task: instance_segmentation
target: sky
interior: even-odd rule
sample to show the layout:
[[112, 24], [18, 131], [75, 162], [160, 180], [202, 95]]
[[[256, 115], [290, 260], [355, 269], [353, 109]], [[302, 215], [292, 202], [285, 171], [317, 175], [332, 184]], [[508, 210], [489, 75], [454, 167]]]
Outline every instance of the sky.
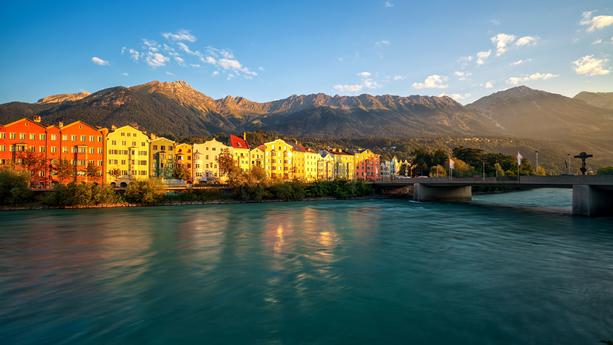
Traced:
[[137, 85], [154, 80], [166, 81], [183, 80], [210, 97], [240, 96], [256, 101], [269, 101], [295, 94], [323, 93], [344, 95], [375, 94], [449, 96], [464, 104], [494, 92], [521, 85], [571, 96], [581, 91], [613, 92], [613, 0], [551, 1], [419, 1], [411, 0], [309, 1], [21, 1], [3, 0], [0, 15], [0, 103], [15, 101], [33, 102], [47, 95], [85, 91], [94, 92], [108, 87]]

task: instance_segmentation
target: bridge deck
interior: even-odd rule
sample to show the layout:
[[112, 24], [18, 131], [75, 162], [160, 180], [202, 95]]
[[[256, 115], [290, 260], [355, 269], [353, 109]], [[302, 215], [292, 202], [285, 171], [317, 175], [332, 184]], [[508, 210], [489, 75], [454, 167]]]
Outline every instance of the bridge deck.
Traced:
[[418, 183], [420, 184], [436, 186], [465, 186], [469, 185], [474, 186], [522, 186], [534, 188], [543, 187], [571, 188], [575, 185], [585, 185], [598, 186], [607, 189], [613, 189], [613, 176], [522, 176], [519, 179], [515, 178], [512, 179], [507, 177], [503, 178], [488, 177], [484, 179], [482, 178], [457, 178], [449, 179], [448, 177], [442, 178], [421, 178], [399, 179], [388, 181], [379, 181], [372, 184], [383, 187], [399, 187], [413, 185]]

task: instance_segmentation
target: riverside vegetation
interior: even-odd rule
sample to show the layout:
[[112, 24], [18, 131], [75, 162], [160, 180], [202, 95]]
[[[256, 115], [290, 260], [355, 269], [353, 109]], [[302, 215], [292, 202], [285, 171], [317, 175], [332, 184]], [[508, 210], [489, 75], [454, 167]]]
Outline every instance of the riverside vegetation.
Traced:
[[29, 173], [3, 169], [0, 173], [0, 205], [7, 207], [55, 207], [59, 208], [72, 207], [91, 207], [141, 205], [146, 206], [191, 203], [222, 202], [260, 202], [269, 200], [294, 201], [312, 198], [334, 198], [343, 199], [368, 196], [374, 194], [372, 186], [360, 181], [349, 181], [341, 180], [304, 183], [298, 181], [286, 182], [271, 182], [264, 179], [260, 180], [244, 173], [240, 177], [236, 175], [227, 187], [213, 187], [201, 189], [187, 189], [175, 192], [166, 192], [159, 180], [135, 181], [130, 183], [125, 190], [118, 190], [106, 185], [100, 185], [89, 183], [56, 184], [51, 191], [39, 192], [29, 190]]

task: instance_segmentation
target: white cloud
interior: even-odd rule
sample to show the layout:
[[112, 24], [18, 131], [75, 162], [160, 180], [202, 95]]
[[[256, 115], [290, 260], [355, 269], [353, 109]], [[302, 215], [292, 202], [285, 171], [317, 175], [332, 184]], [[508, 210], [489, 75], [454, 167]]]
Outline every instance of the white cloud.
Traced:
[[444, 97], [446, 96], [451, 98], [458, 102], [461, 102], [465, 100], [472, 95], [469, 93], [459, 94], [461, 93], [452, 93], [450, 94], [442, 93], [437, 97]]
[[596, 58], [592, 55], [586, 55], [572, 62], [574, 64], [574, 68], [575, 72], [579, 75], [596, 76], [607, 75], [611, 72], [606, 65], [608, 63], [608, 59], [600, 59]]
[[400, 75], [395, 75], [391, 78], [395, 81], [403, 80], [406, 79], [404, 76]]
[[580, 25], [587, 26], [586, 32], [592, 32], [596, 30], [600, 30], [613, 25], [613, 16], [607, 15], [593, 16], [594, 11], [587, 11], [582, 13], [582, 20], [580, 21]]
[[454, 74], [457, 78], [458, 76], [458, 80], [463, 81], [469, 79], [472, 74], [471, 72], [463, 71], [455, 71]]
[[508, 46], [512, 44], [515, 40], [517, 38], [513, 35], [502, 33], [500, 33], [495, 36], [491, 37], [491, 41], [493, 42], [496, 47], [496, 55], [499, 56], [503, 54], [508, 50]]
[[221, 73], [218, 71], [213, 71], [211, 75], [213, 76], [217, 76]]
[[532, 61], [533, 60], [529, 58], [527, 59], [520, 59], [515, 61], [509, 64], [512, 66], [516, 66], [527, 63]]
[[476, 63], [479, 65], [483, 65], [485, 62], [490, 56], [492, 51], [490, 50], [486, 50], [488, 51], [481, 51], [476, 54]]
[[364, 85], [360, 84], [338, 84], [333, 86], [334, 89], [338, 92], [343, 93], [347, 93], [351, 94], [356, 93], [362, 90]]
[[166, 70], [165, 74], [171, 76], [175, 76], [175, 74], [171, 72], [167, 71]]
[[382, 40], [375, 42], [375, 46], [379, 48], [386, 47], [391, 45], [391, 42], [388, 40]]
[[196, 37], [189, 32], [191, 31], [185, 30], [181, 30], [179, 31], [174, 33], [168, 32], [163, 33], [162, 35], [165, 39], [175, 41], [183, 41], [194, 42], [196, 41]]
[[181, 50], [188, 54], [197, 56], [202, 55], [197, 51], [192, 51], [187, 44], [186, 44], [182, 42], [178, 42], [177, 45]]
[[390, 8], [394, 7], [394, 3], [392, 1], [388, 0], [386, 0], [384, 3], [384, 7], [386, 8]]
[[123, 76], [127, 76], [130, 75], [126, 72], [123, 72], [122, 75]]
[[492, 81], [489, 81], [485, 82], [482, 86], [487, 89], [490, 89], [494, 87], [494, 83]]
[[231, 80], [232, 77], [241, 75], [246, 78], [250, 79], [258, 75], [255, 71], [251, 71], [248, 67], [242, 65], [240, 61], [236, 59], [232, 52], [224, 49], [219, 49], [212, 47], [208, 47], [207, 50], [209, 55], [200, 57], [200, 60], [204, 62], [215, 66], [220, 68], [230, 75], [232, 75]]
[[200, 68], [202, 66], [199, 64], [190, 64], [190, 67], [196, 68]]
[[369, 72], [364, 71], [356, 74], [358, 76], [362, 79], [359, 83], [349, 84], [337, 84], [333, 86], [336, 91], [343, 94], [353, 94], [357, 93], [366, 89], [376, 89], [382, 87], [378, 82], [371, 78], [372, 74]]
[[170, 59], [166, 56], [160, 53], [151, 51], [149, 52], [148, 52], [145, 58], [146, 63], [153, 68], [156, 68], [164, 66], [168, 63]]
[[552, 79], [558, 77], [558, 75], [550, 73], [542, 73], [539, 72], [528, 75], [526, 75], [514, 77], [510, 77], [507, 81], [508, 84], [513, 85], [518, 85], [524, 82], [530, 81], [547, 80]]
[[174, 56], [174, 60], [180, 65], [184, 65], [185, 61], [182, 57], [178, 56]]
[[446, 76], [442, 76], [435, 74], [426, 77], [425, 82], [416, 82], [411, 85], [415, 89], [444, 89], [448, 87], [448, 84], [446, 84], [448, 78]]
[[95, 56], [91, 58], [91, 61], [95, 64], [101, 66], [106, 66], [110, 65], [109, 61], [96, 56]]
[[528, 46], [535, 45], [538, 40], [538, 37], [530, 36], [525, 36], [518, 38], [517, 41], [516, 40], [515, 45], [519, 47], [524, 46]]
[[603, 40], [601, 39], [597, 39], [591, 43], [594, 45], [597, 45], [603, 43]]

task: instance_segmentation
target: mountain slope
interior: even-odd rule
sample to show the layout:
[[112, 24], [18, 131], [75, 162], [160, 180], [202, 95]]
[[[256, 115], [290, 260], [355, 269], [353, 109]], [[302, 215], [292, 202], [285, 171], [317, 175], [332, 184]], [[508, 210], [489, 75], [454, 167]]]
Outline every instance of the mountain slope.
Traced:
[[609, 109], [613, 110], [613, 92], [607, 92], [609, 93], [601, 92], [581, 92], [575, 96], [574, 99], [582, 101], [590, 105], [601, 108]]
[[555, 140], [609, 140], [613, 135], [613, 111], [588, 105], [585, 101], [523, 87], [517, 87], [487, 96], [467, 106], [463, 106], [449, 97], [413, 96], [404, 97], [388, 95], [330, 96], [325, 94], [293, 95], [284, 99], [261, 103], [238, 97], [212, 98], [194, 89], [185, 82], [152, 82], [140, 85], [105, 89], [83, 97], [62, 95], [44, 98], [38, 103], [26, 103], [14, 102], [0, 105], [0, 123], [6, 123], [26, 116], [41, 115], [44, 123], [67, 122], [80, 119], [92, 124], [109, 127], [113, 125], [138, 124], [145, 129], [161, 134], [171, 134], [179, 138], [258, 129], [275, 131], [296, 136], [372, 137], [500, 136]]
[[526, 138], [558, 140], [568, 138], [578, 139], [597, 138], [604, 139], [613, 136], [613, 111], [591, 106], [583, 102], [560, 95], [532, 89], [521, 86], [492, 94], [482, 98], [473, 103], [466, 106], [467, 109], [477, 112], [494, 122], [498, 128], [499, 135]]

